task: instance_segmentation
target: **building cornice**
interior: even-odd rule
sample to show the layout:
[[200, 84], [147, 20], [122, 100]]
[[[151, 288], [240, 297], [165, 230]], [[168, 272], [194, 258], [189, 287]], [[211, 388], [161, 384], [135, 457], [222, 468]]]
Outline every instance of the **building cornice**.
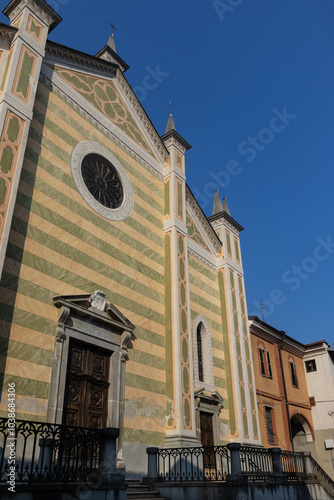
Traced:
[[122, 71], [123, 72], [127, 71], [130, 67], [119, 57], [117, 53], [112, 50], [107, 44], [106, 46], [101, 49], [96, 55], [95, 57], [97, 57], [107, 61], [112, 62], [118, 65]]
[[249, 323], [250, 333], [257, 335], [264, 339], [268, 340], [276, 344], [280, 344], [283, 349], [298, 355], [298, 356], [303, 357], [305, 350], [305, 345], [287, 335], [283, 332], [279, 331], [273, 327], [262, 321], [256, 317], [249, 317]]
[[163, 143], [158, 133], [150, 119], [141, 104], [138, 98], [124, 75], [121, 71], [118, 71], [116, 77], [116, 81], [123, 95], [131, 106], [135, 113], [137, 119], [139, 119], [141, 124], [149, 138], [155, 150], [163, 163], [167, 161], [169, 154], [168, 150]]
[[203, 234], [205, 234], [207, 240], [211, 245], [212, 249], [217, 253], [221, 251], [222, 244], [218, 236], [208, 220], [190, 189], [188, 185], [186, 187], [186, 198], [187, 206], [200, 224]]
[[44, 22], [49, 26], [49, 34], [63, 19], [52, 9], [48, 3], [43, 0], [12, 0], [5, 8], [2, 13], [7, 16], [12, 22], [22, 10], [24, 6], [30, 7], [33, 12]]
[[184, 150], [184, 152], [188, 150], [192, 147], [179, 133], [174, 130], [170, 130], [170, 131], [161, 136], [161, 140], [167, 145], [173, 145], [171, 144], [175, 143], [180, 146]]
[[1, 23], [0, 24], [0, 39], [5, 41], [11, 43], [14, 38], [14, 37], [18, 30], [17, 28]]
[[60, 60], [68, 62], [72, 64], [74, 63], [79, 66], [83, 69], [92, 69], [97, 70], [109, 76], [115, 77], [117, 69], [117, 65], [115, 63], [107, 61], [66, 46], [60, 44], [52, 41], [47, 41], [46, 46], [46, 56], [54, 58], [58, 61]]
[[239, 233], [245, 229], [238, 223], [226, 212], [221, 212], [217, 214], [209, 217], [208, 219], [210, 223], [213, 222], [217, 221], [224, 220], [226, 226], [226, 223], [231, 224], [232, 228], [236, 229]]
[[193, 257], [203, 264], [208, 267], [212, 270], [216, 272], [217, 271], [217, 267], [213, 261], [203, 254], [202, 250], [197, 244], [192, 242], [192, 240], [188, 239], [188, 253]]

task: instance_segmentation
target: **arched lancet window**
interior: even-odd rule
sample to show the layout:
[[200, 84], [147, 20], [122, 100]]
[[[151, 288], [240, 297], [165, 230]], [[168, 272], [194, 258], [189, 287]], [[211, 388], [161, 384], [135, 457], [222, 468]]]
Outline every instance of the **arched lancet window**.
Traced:
[[204, 373], [203, 358], [203, 354], [202, 333], [202, 323], [200, 323], [197, 328], [197, 347], [198, 367], [198, 377], [200, 382], [204, 382]]
[[202, 315], [200, 315], [195, 318], [193, 326], [194, 357], [195, 379], [195, 388], [203, 388], [212, 392], [215, 390], [214, 383], [213, 367], [212, 344], [210, 330], [206, 321]]

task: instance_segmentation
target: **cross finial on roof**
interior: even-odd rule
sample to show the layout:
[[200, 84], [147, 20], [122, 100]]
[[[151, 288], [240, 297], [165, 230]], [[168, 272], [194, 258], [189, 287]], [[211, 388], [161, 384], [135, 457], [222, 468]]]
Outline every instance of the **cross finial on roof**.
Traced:
[[113, 23], [109, 22], [110, 25], [112, 29], [112, 36], [115, 29], [116, 32], [117, 30]]
[[173, 102], [169, 101], [170, 113], [171, 115], [172, 113], [172, 103]]
[[222, 187], [223, 193], [223, 198], [225, 198], [225, 187], [223, 183]]

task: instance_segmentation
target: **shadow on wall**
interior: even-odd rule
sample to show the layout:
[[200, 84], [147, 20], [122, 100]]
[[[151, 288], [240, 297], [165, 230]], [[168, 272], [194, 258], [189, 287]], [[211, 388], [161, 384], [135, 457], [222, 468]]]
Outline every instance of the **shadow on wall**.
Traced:
[[[31, 394], [38, 397], [48, 398], [48, 388], [46, 383], [44, 394], [34, 394], [35, 381], [15, 376], [5, 375], [7, 357], [12, 357], [18, 359], [24, 359], [31, 362], [36, 362], [34, 358], [34, 347], [26, 347], [15, 341], [9, 341], [13, 323], [20, 327], [24, 327], [50, 334], [48, 325], [42, 319], [35, 315], [17, 307], [17, 295], [20, 294], [28, 299], [34, 296], [34, 285], [24, 280], [19, 280], [22, 264], [33, 267], [33, 259], [24, 263], [24, 259], [30, 259], [29, 254], [24, 254], [25, 243], [29, 230], [28, 225], [32, 202], [33, 193], [36, 182], [36, 176], [37, 166], [41, 152], [41, 147], [45, 116], [35, 109], [30, 129], [17, 196], [3, 271], [0, 283], [1, 288], [0, 295], [0, 353], [1, 357], [0, 370], [0, 394], [7, 393], [9, 383], [15, 382], [16, 394]], [[49, 93], [43, 95], [44, 103], [47, 107]], [[1, 397], [1, 403], [6, 404], [8, 400]], [[39, 299], [43, 301], [41, 290]]]

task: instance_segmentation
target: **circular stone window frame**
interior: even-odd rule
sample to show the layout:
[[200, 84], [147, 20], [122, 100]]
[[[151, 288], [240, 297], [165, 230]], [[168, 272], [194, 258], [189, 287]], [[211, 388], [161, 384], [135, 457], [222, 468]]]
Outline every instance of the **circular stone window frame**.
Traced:
[[[78, 144], [73, 150], [71, 158], [71, 170], [73, 178], [78, 190], [84, 199], [92, 209], [100, 215], [109, 220], [118, 221], [123, 220], [130, 215], [134, 207], [134, 197], [131, 183], [123, 167], [117, 158], [108, 150], [99, 144], [89, 141], [85, 141]], [[82, 176], [82, 170], [81, 168], [84, 157], [94, 153], [103, 157], [111, 163], [115, 169], [120, 179], [123, 189], [124, 198], [120, 207], [114, 209], [106, 207], [99, 203], [88, 190]]]

